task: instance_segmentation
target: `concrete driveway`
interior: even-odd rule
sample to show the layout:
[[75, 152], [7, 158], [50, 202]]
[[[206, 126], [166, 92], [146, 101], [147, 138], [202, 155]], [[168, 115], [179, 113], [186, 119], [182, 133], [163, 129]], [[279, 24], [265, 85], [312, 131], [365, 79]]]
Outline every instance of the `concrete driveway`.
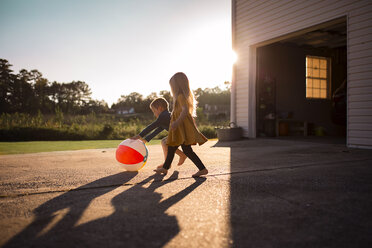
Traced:
[[160, 146], [149, 146], [149, 159], [145, 167], [138, 173], [127, 172], [117, 164], [114, 157], [115, 149], [106, 149], [0, 156], [0, 230], [0, 246], [5, 247], [299, 247], [371, 247], [372, 239], [372, 152], [368, 150], [347, 149], [343, 144], [313, 140], [256, 139], [231, 142], [210, 141], [194, 149], [211, 173], [204, 179], [194, 179], [190, 177], [197, 169], [188, 159], [183, 166], [177, 166], [175, 161], [166, 177], [156, 176], [152, 170], [164, 160]]

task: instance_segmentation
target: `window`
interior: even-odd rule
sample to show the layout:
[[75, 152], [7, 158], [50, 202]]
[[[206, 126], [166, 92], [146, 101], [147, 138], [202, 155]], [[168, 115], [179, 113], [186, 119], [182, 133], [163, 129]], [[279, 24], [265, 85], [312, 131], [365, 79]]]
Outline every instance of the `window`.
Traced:
[[327, 99], [329, 94], [329, 59], [324, 57], [319, 57], [307, 56], [306, 59], [306, 98]]

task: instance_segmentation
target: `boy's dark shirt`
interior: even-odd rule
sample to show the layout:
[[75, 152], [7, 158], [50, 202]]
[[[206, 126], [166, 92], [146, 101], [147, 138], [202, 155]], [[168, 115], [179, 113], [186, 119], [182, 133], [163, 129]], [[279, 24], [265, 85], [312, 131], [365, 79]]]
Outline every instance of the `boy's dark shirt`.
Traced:
[[[171, 116], [170, 112], [167, 110], [166, 110], [161, 113], [160, 114], [156, 120], [139, 133], [139, 136], [143, 138], [147, 141], [149, 141], [162, 131], [164, 130], [164, 129], [168, 131], [169, 129], [170, 122]], [[156, 130], [151, 133], [152, 134], [146, 135], [150, 132], [155, 129]]]

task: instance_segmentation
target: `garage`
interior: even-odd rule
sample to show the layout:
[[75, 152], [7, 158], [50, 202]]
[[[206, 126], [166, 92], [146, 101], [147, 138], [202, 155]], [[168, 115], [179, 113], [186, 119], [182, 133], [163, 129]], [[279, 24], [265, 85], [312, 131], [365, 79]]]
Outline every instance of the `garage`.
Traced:
[[263, 46], [257, 47], [256, 56], [257, 60], [256, 85], [256, 119], [257, 137], [305, 137], [310, 136], [336, 138], [346, 143], [346, 125], [347, 53], [347, 45], [346, 18], [342, 18], [337, 24], [333, 22], [329, 25], [322, 24], [322, 27], [306, 33]]
[[243, 136], [247, 138], [273, 137], [294, 139], [300, 137], [319, 139], [336, 139], [350, 148], [372, 149], [372, 2], [367, 0], [353, 1], [342, 0], [336, 1], [270, 1], [232, 0], [232, 47], [239, 57], [233, 68], [230, 119], [243, 129]]

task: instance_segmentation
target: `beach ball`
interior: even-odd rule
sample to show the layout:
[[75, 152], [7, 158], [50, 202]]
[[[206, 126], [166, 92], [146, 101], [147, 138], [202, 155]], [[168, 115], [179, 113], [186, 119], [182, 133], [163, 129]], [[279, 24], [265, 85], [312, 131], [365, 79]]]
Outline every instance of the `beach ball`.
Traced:
[[137, 171], [141, 169], [146, 164], [148, 156], [148, 150], [145, 144], [140, 140], [138, 140], [126, 139], [120, 143], [116, 151], [116, 160], [123, 165], [124, 168], [128, 171]]

